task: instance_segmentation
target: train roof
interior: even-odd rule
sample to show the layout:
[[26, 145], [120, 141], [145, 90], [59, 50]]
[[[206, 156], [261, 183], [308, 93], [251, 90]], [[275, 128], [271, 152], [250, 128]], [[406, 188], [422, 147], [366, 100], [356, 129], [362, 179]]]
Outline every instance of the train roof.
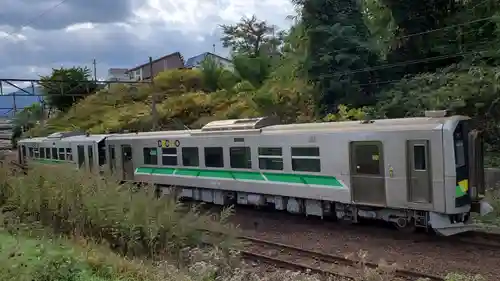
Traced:
[[112, 134], [97, 134], [93, 135], [80, 135], [67, 137], [60, 140], [62, 142], [99, 142], [106, 138], [110, 136], [112, 136]]
[[438, 118], [432, 117], [419, 117], [409, 118], [387, 119], [382, 119], [358, 121], [327, 122], [311, 123], [288, 124], [282, 125], [275, 125], [263, 128], [261, 132], [265, 133], [291, 131], [299, 132], [308, 131], [320, 132], [325, 131], [331, 132], [340, 131], [397, 131], [420, 130], [440, 130], [444, 124], [448, 122], [456, 122], [463, 119], [469, 119], [468, 117], [460, 116], [451, 116]]
[[256, 118], [226, 120], [210, 122], [200, 130], [182, 130], [170, 131], [142, 132], [122, 134], [117, 134], [107, 137], [111, 140], [128, 139], [147, 139], [156, 136], [168, 135], [173, 137], [177, 136], [179, 137], [197, 135], [210, 135], [214, 136], [228, 134], [237, 134], [258, 133], [264, 135], [269, 134], [292, 133], [305, 133], [344, 132], [348, 131], [352, 132], [361, 131], [401, 131], [424, 130], [441, 130], [446, 123], [454, 124], [461, 120], [470, 119], [469, 117], [456, 115], [447, 117], [421, 117], [390, 119], [382, 119], [358, 121], [325, 122], [311, 123], [287, 124], [274, 124], [268, 120], [259, 127], [259, 123], [266, 117]]
[[99, 134], [91, 135], [81, 134], [77, 133], [66, 137], [57, 133], [55, 133], [45, 137], [26, 138], [19, 141], [19, 143], [32, 143], [55, 142], [64, 142], [62, 143], [71, 142], [99, 142], [112, 134]]
[[18, 143], [40, 143], [46, 140], [48, 138], [46, 137], [36, 137], [32, 138], [27, 138], [19, 140]]

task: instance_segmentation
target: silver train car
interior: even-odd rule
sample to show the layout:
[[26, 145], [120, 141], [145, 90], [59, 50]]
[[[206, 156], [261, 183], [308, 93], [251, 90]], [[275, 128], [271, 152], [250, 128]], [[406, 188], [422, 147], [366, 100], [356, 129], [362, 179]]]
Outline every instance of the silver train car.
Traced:
[[[209, 123], [199, 130], [166, 131], [92, 136], [83, 134], [72, 136], [58, 135], [40, 139], [27, 139], [20, 141], [19, 160], [53, 161], [40, 156], [41, 147], [57, 146], [59, 150], [71, 153], [71, 158], [64, 159], [87, 169], [109, 169], [125, 181], [154, 184], [165, 193], [175, 192], [178, 196], [220, 205], [237, 204], [272, 206], [277, 210], [322, 217], [331, 216], [343, 221], [355, 223], [364, 218], [388, 221], [403, 231], [426, 228], [446, 236], [468, 231], [473, 228], [471, 213], [485, 214], [493, 209], [484, 199], [483, 141], [480, 133], [473, 128], [470, 118], [462, 116], [446, 116], [446, 112], [426, 112], [426, 117], [394, 119], [280, 125], [276, 119], [267, 117], [246, 119], [216, 121]], [[38, 155], [33, 149], [38, 145]]]

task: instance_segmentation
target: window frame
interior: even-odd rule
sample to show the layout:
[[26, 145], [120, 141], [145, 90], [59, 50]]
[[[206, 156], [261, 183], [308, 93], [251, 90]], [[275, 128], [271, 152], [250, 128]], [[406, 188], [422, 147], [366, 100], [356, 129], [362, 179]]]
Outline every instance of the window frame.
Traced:
[[[279, 171], [283, 171], [284, 169], [283, 147], [274, 146], [276, 147], [268, 146], [258, 147], [257, 149], [258, 154], [257, 156], [259, 164], [259, 170]], [[265, 168], [261, 167], [261, 159], [269, 160], [276, 159], [280, 159], [281, 161], [281, 169], [275, 169]], [[261, 148], [262, 149], [279, 149], [280, 154], [278, 155], [266, 154], [262, 154]]]
[[[428, 170], [428, 164], [427, 153], [428, 155], [427, 149], [427, 145], [423, 144], [413, 144], [413, 167], [414, 171], [424, 172]], [[417, 165], [417, 159], [421, 159], [423, 160], [423, 169], [420, 167], [418, 167], [422, 165]], [[417, 147], [420, 148], [424, 148], [422, 149], [424, 150], [419, 153], [417, 153], [416, 149]], [[420, 153], [424, 153], [423, 154], [419, 156], [423, 156], [423, 158], [419, 157], [420, 158], [417, 158], [417, 154], [420, 154]]]
[[[383, 163], [383, 142], [376, 140], [378, 141], [357, 141], [351, 142], [352, 150], [350, 150], [350, 155], [352, 163], [350, 164], [351, 168], [351, 173], [356, 175], [367, 176], [380, 176], [384, 174], [384, 169], [382, 165]], [[374, 154], [371, 154], [371, 161], [377, 161], [377, 173], [370, 172], [370, 173], [363, 172], [359, 172], [356, 167], [362, 163], [366, 163], [365, 161], [359, 162], [359, 155], [363, 155], [358, 153], [358, 147], [367, 147], [369, 146], [376, 147], [377, 151], [377, 156], [378, 156], [377, 160], [373, 160]]]
[[[170, 147], [166, 148], [161, 148], [161, 165], [164, 166], [179, 166], [178, 155], [178, 151], [177, 147]], [[175, 165], [167, 164], [163, 163], [165, 162], [164, 159], [165, 157], [169, 157], [170, 158], [175, 159]], [[164, 150], [168, 150], [169, 149], [174, 149], [176, 153], [174, 154], [169, 153], [165, 153]]]
[[[58, 148], [58, 159], [60, 160], [64, 160], [62, 161], [66, 160], [65, 149], [66, 148]], [[61, 156], [62, 154], [62, 158]]]
[[[208, 146], [203, 148], [205, 149], [203, 150], [204, 154], [204, 163], [206, 168], [218, 168], [220, 169], [225, 168], [224, 153], [224, 147], [220, 146]], [[220, 158], [222, 161], [222, 165], [220, 166], [211, 166], [207, 165], [207, 150], [210, 149], [215, 149], [219, 150], [220, 148]]]
[[[143, 147], [143, 151], [142, 149], [143, 155], [143, 164], [146, 165], [158, 166], [158, 147]], [[155, 157], [156, 161], [152, 161], [157, 163], [147, 163], [146, 159], [146, 149], [148, 152], [147, 156], [152, 157], [153, 155], [149, 154], [152, 152], [150, 151], [156, 150], [156, 154], [154, 156]]]
[[[319, 146], [291, 146], [290, 149], [291, 161], [291, 165], [292, 171], [296, 172], [315, 173], [320, 173], [322, 169], [321, 168], [321, 151]], [[316, 169], [312, 170], [298, 170], [294, 168], [294, 160], [313, 160], [313, 161], [317, 160], [318, 165], [319, 169], [317, 171]], [[295, 155], [294, 157], [294, 149], [305, 149], [303, 148], [311, 149], [309, 148], [313, 148], [318, 151], [317, 155]], [[308, 165], [306, 166], [310, 166], [312, 165]]]
[[72, 148], [66, 148], [65, 150], [66, 156], [66, 160], [69, 161], [73, 161]]
[[[182, 147], [181, 150], [181, 163], [183, 167], [200, 167], [200, 151], [199, 147], [193, 146], [188, 146], [186, 147]], [[196, 159], [197, 165], [186, 165], [184, 160], [185, 160], [184, 156], [185, 154], [184, 149], [196, 149]], [[188, 152], [187, 154], [189, 154]]]
[[[243, 169], [248, 170], [252, 169], [252, 151], [250, 146], [231, 146], [233, 147], [229, 147], [229, 165], [231, 169]], [[246, 158], [245, 161], [247, 165], [244, 167], [233, 167], [233, 149], [239, 149], [243, 151]], [[249, 163], [249, 168], [248, 166]]]

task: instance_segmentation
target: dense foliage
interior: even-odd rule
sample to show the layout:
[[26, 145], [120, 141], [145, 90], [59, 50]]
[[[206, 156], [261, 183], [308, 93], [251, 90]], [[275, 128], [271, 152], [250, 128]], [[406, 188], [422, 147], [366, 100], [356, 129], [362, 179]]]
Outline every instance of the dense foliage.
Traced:
[[164, 72], [155, 77], [155, 85], [115, 85], [86, 98], [49, 121], [45, 126], [37, 126], [31, 130], [32, 136], [76, 128], [97, 132], [128, 130], [148, 130], [152, 129], [151, 106], [152, 93], [160, 93], [158, 111], [162, 128], [196, 128], [213, 119], [236, 118], [273, 114], [280, 117], [284, 123], [297, 122], [333, 121], [359, 118], [421, 116], [425, 109], [445, 108], [453, 113], [474, 116], [488, 132], [488, 142], [495, 150], [500, 136], [498, 107], [499, 71], [500, 13], [500, 2], [493, 0], [437, 1], [345, 0], [335, 2], [324, 0], [295, 0], [297, 15], [291, 16], [293, 23], [289, 30], [280, 30], [255, 17], [243, 19], [235, 25], [222, 26], [224, 46], [231, 49], [232, 68], [223, 68], [214, 61], [206, 61], [200, 69], [183, 69]]

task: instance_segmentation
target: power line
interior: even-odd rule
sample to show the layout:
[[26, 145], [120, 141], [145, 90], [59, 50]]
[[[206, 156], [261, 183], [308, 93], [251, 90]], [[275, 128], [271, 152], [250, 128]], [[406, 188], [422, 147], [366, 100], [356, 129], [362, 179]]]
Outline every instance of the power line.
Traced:
[[388, 64], [371, 67], [356, 69], [351, 71], [337, 72], [332, 73], [332, 75], [337, 76], [348, 75], [357, 73], [361, 73], [391, 68], [398, 67], [426, 62], [430, 62], [432, 61], [445, 59], [457, 57], [468, 55], [476, 53], [480, 53], [490, 51], [488, 50], [483, 50], [481, 51], [473, 51], [457, 53], [452, 55], [444, 55], [427, 58], [416, 60], [410, 60], [396, 63], [392, 64]]
[[[35, 17], [33, 18], [23, 25], [21, 26], [23, 27], [29, 25], [33, 23], [38, 19], [42, 17], [46, 14], [50, 12], [63, 4], [70, 0], [63, 0], [59, 2], [41, 13]], [[14, 36], [15, 34], [15, 32], [5, 32], [6, 36], [4, 38], [8, 37], [9, 36]]]
[[497, 18], [500, 18], [500, 16], [496, 15], [494, 15], [489, 17], [477, 19], [462, 23], [446, 26], [441, 28], [433, 29], [421, 32], [410, 34], [403, 36], [393, 38], [387, 40], [396, 40], [408, 38], [416, 36], [428, 34], [433, 32], [446, 30], [449, 29], [467, 25], [471, 24], [485, 21]]

